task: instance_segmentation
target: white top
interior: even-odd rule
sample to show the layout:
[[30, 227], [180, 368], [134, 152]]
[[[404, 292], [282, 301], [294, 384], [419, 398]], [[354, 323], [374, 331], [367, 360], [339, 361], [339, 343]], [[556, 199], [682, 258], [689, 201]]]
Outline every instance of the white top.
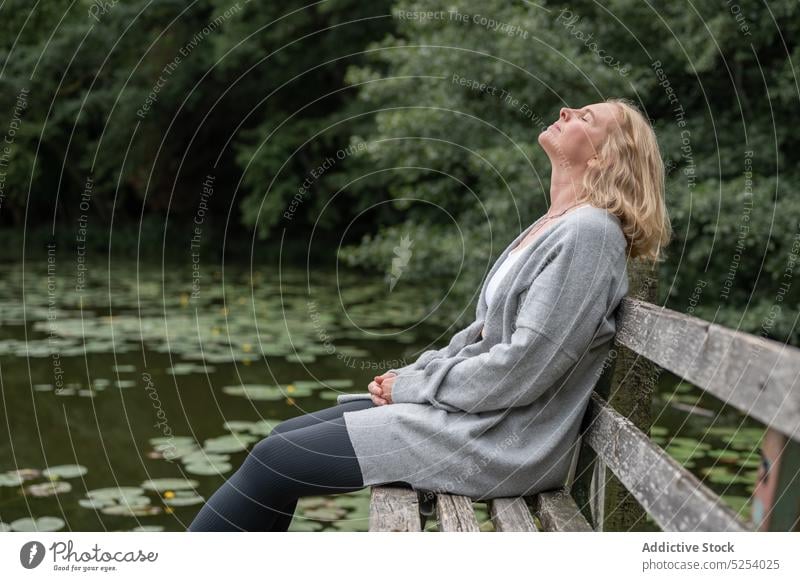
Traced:
[[[495, 294], [497, 287], [508, 271], [514, 264], [524, 248], [533, 242], [533, 240], [521, 248], [517, 245], [508, 254], [506, 258], [491, 278], [487, 285], [486, 296], [487, 306], [491, 304]], [[526, 228], [526, 232], [532, 229], [539, 222], [546, 217], [546, 213], [530, 226]], [[568, 213], [591, 204], [587, 202], [582, 204], [578, 205], [571, 209]], [[558, 221], [556, 221], [547, 226], [546, 230]], [[525, 241], [523, 237], [520, 242]]]
[[522, 253], [520, 250], [510, 252], [489, 281], [487, 286], [486, 295], [487, 304], [491, 305], [493, 299], [498, 286], [501, 281]]

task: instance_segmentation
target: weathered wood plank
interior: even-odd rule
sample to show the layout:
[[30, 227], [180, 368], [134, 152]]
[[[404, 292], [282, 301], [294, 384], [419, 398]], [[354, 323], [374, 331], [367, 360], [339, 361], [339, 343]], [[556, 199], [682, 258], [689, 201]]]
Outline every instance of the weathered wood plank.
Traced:
[[491, 499], [487, 501], [490, 517], [497, 532], [538, 532], [528, 506], [524, 499], [520, 497], [515, 498], [501, 498]]
[[410, 532], [421, 531], [421, 523], [417, 492], [412, 489], [398, 486], [372, 486], [371, 491], [369, 531], [395, 531]]
[[568, 491], [563, 490], [538, 493], [533, 496], [534, 511], [541, 522], [544, 531], [557, 532], [591, 532], [592, 529]]
[[590, 426], [584, 436], [609, 468], [634, 496], [664, 531], [747, 531], [751, 529], [739, 520], [735, 512], [727, 506], [709, 489], [639, 430], [628, 420], [615, 411], [594, 392], [589, 406]]
[[479, 532], [480, 530], [472, 505], [472, 500], [468, 497], [460, 495], [442, 494], [437, 494], [437, 515], [440, 531], [447, 532]]
[[750, 416], [800, 442], [800, 366], [800, 349], [767, 339], [729, 329], [692, 316], [662, 308], [652, 304], [625, 297], [618, 312], [616, 340], [664, 368], [705, 390]]

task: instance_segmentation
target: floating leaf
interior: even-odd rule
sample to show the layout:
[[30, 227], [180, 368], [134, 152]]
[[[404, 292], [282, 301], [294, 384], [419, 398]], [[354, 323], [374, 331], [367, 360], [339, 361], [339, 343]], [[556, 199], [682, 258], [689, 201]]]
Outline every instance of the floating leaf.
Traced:
[[195, 480], [179, 478], [160, 478], [158, 479], [150, 479], [143, 482], [141, 488], [158, 492], [162, 492], [166, 490], [178, 490], [193, 489], [198, 486], [198, 482]]
[[193, 492], [185, 491], [180, 491], [173, 497], [168, 499], [164, 499], [164, 504], [174, 507], [196, 505], [204, 502], [205, 498]]
[[306, 354], [296, 353], [294, 354], [289, 354], [285, 356], [286, 361], [290, 362], [299, 363], [312, 363], [316, 360], [316, 356], [313, 354]]
[[90, 498], [105, 499], [130, 499], [142, 496], [142, 489], [139, 487], [109, 487], [87, 491], [86, 496]]
[[318, 531], [325, 527], [324, 525], [318, 521], [301, 518], [294, 518], [287, 530], [289, 532], [309, 532]]
[[21, 485], [24, 480], [22, 476], [14, 474], [4, 473], [6, 474], [0, 474], [0, 486], [12, 487]]
[[224, 428], [229, 431], [238, 433], [243, 432], [249, 432], [250, 434], [265, 436], [270, 434], [273, 428], [281, 422], [278, 420], [262, 420], [257, 422], [243, 421], [228, 421], [223, 424]]
[[70, 492], [73, 486], [67, 481], [54, 481], [35, 484], [32, 484], [26, 487], [27, 494], [38, 497], [55, 496], [53, 495]]
[[111, 369], [117, 373], [131, 373], [136, 371], [136, 367], [131, 364], [126, 364], [122, 365], [116, 365]]
[[75, 464], [67, 464], [63, 465], [60, 465], [47, 468], [41, 472], [43, 475], [50, 478], [73, 478], [81, 476], [87, 473], [88, 469], [84, 466]]
[[177, 446], [184, 444], [196, 444], [195, 439], [189, 436], [174, 436], [170, 437], [154, 437], [149, 440], [150, 445], [167, 444], [173, 444]]
[[232, 469], [232, 465], [226, 462], [196, 461], [198, 462], [187, 463], [184, 467], [185, 471], [191, 474], [204, 475], [209, 475], [224, 474]]
[[16, 531], [25, 532], [47, 532], [59, 530], [64, 526], [65, 522], [61, 518], [50, 516], [34, 518], [20, 518], [10, 523], [11, 528]]
[[326, 507], [321, 507], [304, 511], [302, 515], [306, 518], [324, 521], [333, 521], [341, 518], [348, 512], [343, 508], [335, 506], [328, 506]]
[[181, 458], [182, 463], [215, 462], [227, 462], [230, 458], [229, 454], [210, 453], [201, 449], [186, 455]]
[[162, 512], [162, 508], [158, 506], [136, 505], [138, 506], [124, 505], [120, 504], [106, 507], [101, 509], [102, 513], [107, 515], [122, 516], [150, 516], [159, 514]]
[[99, 498], [91, 498], [87, 499], [79, 499], [78, 502], [81, 507], [89, 509], [98, 509], [115, 504], [115, 502], [113, 499]]
[[243, 396], [251, 400], [272, 401], [279, 401], [290, 395], [294, 397], [302, 397], [312, 395], [313, 391], [309, 388], [299, 388], [295, 385], [291, 393], [287, 390], [288, 386], [279, 386], [248, 384], [243, 385], [223, 386], [222, 391], [229, 395]]
[[164, 527], [160, 525], [142, 525], [131, 529], [131, 532], [159, 532], [164, 530]]
[[249, 444], [258, 438], [252, 435], [235, 433], [205, 440], [203, 447], [204, 451], [211, 452], [230, 453], [245, 450]]
[[200, 364], [190, 363], [177, 363], [166, 370], [166, 374], [175, 375], [204, 374], [212, 373], [216, 371], [215, 367]]

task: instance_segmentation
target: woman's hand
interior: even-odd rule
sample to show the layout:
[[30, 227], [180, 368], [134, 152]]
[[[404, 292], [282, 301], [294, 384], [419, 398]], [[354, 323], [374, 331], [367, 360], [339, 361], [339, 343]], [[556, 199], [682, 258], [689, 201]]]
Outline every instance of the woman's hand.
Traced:
[[388, 372], [379, 376], [375, 376], [374, 381], [369, 384], [368, 389], [371, 394], [371, 399], [375, 405], [385, 405], [393, 403], [391, 397], [391, 390], [396, 374], [393, 372]]

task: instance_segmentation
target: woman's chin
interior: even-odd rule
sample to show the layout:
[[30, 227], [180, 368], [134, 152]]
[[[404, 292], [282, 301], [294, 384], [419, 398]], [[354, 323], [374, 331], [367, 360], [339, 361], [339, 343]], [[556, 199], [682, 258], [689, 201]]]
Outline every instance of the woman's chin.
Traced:
[[545, 130], [547, 131], [542, 132], [538, 135], [537, 140], [539, 144], [546, 152], [550, 150], [552, 146], [553, 141], [549, 131]]

